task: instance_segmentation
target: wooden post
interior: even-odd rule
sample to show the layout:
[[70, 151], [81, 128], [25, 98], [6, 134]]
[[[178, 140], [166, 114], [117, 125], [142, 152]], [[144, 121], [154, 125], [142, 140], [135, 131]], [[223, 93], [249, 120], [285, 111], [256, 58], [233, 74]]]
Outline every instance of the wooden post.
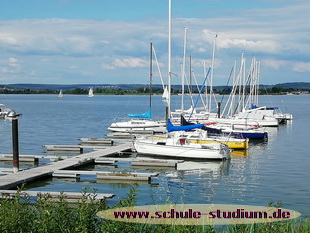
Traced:
[[168, 130], [168, 125], [169, 113], [169, 109], [167, 105], [165, 109], [166, 121], [166, 127]]
[[220, 114], [221, 110], [220, 111], [221, 103], [222, 102], [218, 102], [217, 105], [217, 112], [218, 118], [220, 118]]
[[14, 117], [12, 120], [12, 136], [13, 154], [13, 172], [16, 173], [19, 171], [19, 150], [18, 133], [18, 121], [17, 117]]

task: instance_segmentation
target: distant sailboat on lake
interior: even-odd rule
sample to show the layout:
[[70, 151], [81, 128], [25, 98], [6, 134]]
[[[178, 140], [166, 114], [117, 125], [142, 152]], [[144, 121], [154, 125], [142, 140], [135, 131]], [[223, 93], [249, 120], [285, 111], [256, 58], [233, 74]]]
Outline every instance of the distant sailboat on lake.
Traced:
[[58, 98], [63, 98], [63, 91], [61, 89], [58, 96]]
[[94, 97], [93, 89], [92, 86], [89, 90], [88, 97]]

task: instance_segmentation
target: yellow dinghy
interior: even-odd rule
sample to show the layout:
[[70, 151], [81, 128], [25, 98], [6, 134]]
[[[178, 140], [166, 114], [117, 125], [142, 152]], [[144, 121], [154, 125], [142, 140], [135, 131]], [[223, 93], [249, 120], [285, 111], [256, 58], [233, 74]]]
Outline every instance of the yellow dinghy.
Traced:
[[189, 137], [188, 140], [193, 143], [203, 144], [212, 143], [220, 143], [225, 144], [231, 149], [241, 149], [243, 150], [248, 149], [248, 139], [238, 139], [234, 138], [226, 139], [217, 138], [195, 139]]

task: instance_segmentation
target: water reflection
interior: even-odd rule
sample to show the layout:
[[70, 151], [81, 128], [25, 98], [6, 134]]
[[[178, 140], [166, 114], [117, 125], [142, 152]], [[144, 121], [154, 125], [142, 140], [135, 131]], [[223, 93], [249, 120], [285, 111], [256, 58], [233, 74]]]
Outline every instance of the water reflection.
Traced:
[[217, 194], [216, 188], [223, 176], [228, 176], [229, 173], [230, 161], [187, 161], [178, 164], [176, 171], [167, 171], [161, 174], [159, 178], [159, 187], [151, 189], [151, 195], [152, 203], [185, 203], [189, 202], [202, 203], [211, 203], [212, 197]]
[[240, 156], [241, 157], [250, 155], [249, 154], [249, 150], [234, 150], [232, 151], [231, 152], [231, 157], [236, 157]]

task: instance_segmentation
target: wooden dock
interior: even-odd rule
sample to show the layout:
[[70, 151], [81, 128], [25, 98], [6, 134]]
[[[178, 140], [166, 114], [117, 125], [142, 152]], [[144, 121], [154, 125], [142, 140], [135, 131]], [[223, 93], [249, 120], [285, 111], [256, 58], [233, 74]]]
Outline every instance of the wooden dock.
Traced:
[[63, 151], [76, 152], [83, 153], [83, 147], [82, 149], [80, 145], [43, 145], [43, 147], [45, 147], [47, 151]]
[[185, 161], [183, 160], [170, 160], [156, 159], [140, 157], [136, 158], [104, 158], [102, 157], [95, 160], [96, 165], [97, 164], [112, 164], [116, 162], [121, 162], [125, 161], [132, 162], [130, 163], [134, 166], [145, 166], [164, 167], [174, 167], [176, 168], [178, 163], [182, 163]]
[[95, 149], [93, 150], [101, 149], [105, 149], [110, 147], [111, 145], [104, 144], [106, 145], [107, 146], [102, 146], [103, 144], [98, 144], [94, 143], [94, 144], [73, 145], [43, 145], [43, 147], [45, 147], [48, 152], [70, 152], [79, 153], [83, 153], [84, 149]]
[[81, 143], [90, 144], [104, 144], [113, 145], [114, 141], [113, 143], [113, 140], [104, 138], [79, 138], [77, 139], [81, 141]]
[[75, 170], [56, 170], [58, 171], [54, 171], [53, 176], [54, 177], [76, 178], [81, 175], [92, 175], [97, 176], [97, 179], [116, 180], [127, 180], [150, 181], [152, 177], [155, 177], [159, 175], [159, 173], [129, 172], [122, 172], [102, 171], [95, 171]]
[[[36, 163], [38, 162], [38, 158], [34, 156], [30, 155], [19, 155], [19, 161], [22, 162], [31, 162]], [[13, 155], [9, 154], [0, 154], [0, 161], [13, 161]]]
[[132, 143], [125, 143], [116, 146], [112, 146], [108, 148], [104, 149], [100, 149], [92, 152], [77, 155], [64, 160], [55, 162], [45, 165], [38, 167], [25, 170], [16, 173], [0, 176], [0, 190], [13, 189], [25, 183], [31, 182], [44, 177], [51, 176], [55, 171], [63, 169], [70, 169], [75, 168], [89, 164], [94, 162], [97, 158], [114, 154], [124, 151], [130, 150]]

